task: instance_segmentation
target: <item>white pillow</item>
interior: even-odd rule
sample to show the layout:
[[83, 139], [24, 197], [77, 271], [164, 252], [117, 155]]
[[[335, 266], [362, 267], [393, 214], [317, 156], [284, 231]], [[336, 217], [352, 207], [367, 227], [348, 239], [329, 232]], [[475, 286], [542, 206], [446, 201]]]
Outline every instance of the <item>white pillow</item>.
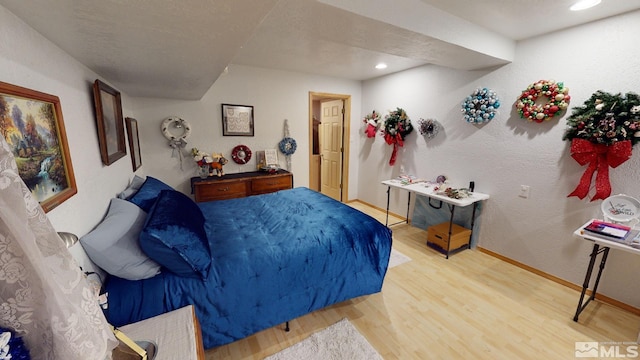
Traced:
[[144, 225], [146, 218], [146, 213], [136, 205], [128, 201], [117, 198], [112, 198], [107, 215], [94, 230], [80, 238], [80, 242], [90, 259], [97, 265], [111, 275], [130, 280], [138, 280], [152, 277], [160, 273], [160, 265], [148, 257], [141, 249], [138, 242], [138, 237]]
[[131, 183], [127, 186], [128, 187], [116, 196], [121, 199], [126, 199], [124, 200], [131, 198], [140, 188], [145, 181], [146, 180], [141, 177], [140, 177], [136, 174], [131, 181]]

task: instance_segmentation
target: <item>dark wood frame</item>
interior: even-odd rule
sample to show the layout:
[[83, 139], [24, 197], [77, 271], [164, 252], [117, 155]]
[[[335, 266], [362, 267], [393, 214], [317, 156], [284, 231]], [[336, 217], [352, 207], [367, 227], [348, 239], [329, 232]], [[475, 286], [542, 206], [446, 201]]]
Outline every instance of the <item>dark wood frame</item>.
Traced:
[[110, 165], [126, 155], [126, 150], [122, 111], [121, 98], [120, 92], [98, 79], [94, 83], [93, 88], [99, 144], [102, 160], [105, 165]]
[[[243, 105], [225, 104], [221, 104], [223, 133], [223, 136], [254, 136], [254, 110], [253, 106]], [[245, 132], [238, 131], [234, 131], [229, 129], [229, 122], [230, 120], [227, 115], [228, 110], [231, 110], [243, 112], [249, 112], [249, 130]]]
[[[8, 110], [7, 98], [17, 106], [18, 101], [29, 101], [30, 108], [40, 105], [38, 115], [27, 114], [27, 123], [30, 118], [41, 117], [40, 121], [53, 121], [47, 134], [37, 133], [49, 139], [44, 151], [51, 162], [51, 166], [47, 170], [47, 178], [52, 179], [59, 188], [54, 194], [42, 199], [37, 195], [38, 183], [34, 183], [40, 175], [32, 176], [34, 167], [27, 164], [44, 156], [42, 148], [37, 149], [33, 146], [20, 149], [14, 144], [12, 151], [18, 165], [19, 174], [45, 212], [48, 212], [77, 193], [77, 189], [69, 151], [60, 101], [57, 96], [52, 95], [6, 83], [0, 81], [0, 131], [8, 143], [12, 144], [11, 138], [15, 139], [18, 132], [22, 137], [22, 132], [15, 123], [13, 110]], [[21, 152], [29, 153], [27, 157], [19, 156]], [[34, 168], [42, 170], [42, 163]], [[20, 119], [24, 113], [24, 109], [20, 113]], [[25, 128], [35, 128], [25, 124]], [[63, 170], [61, 175], [60, 166]], [[40, 130], [41, 126], [36, 129]]]
[[132, 166], [134, 172], [142, 166], [141, 153], [139, 139], [139, 132], [138, 123], [136, 119], [128, 117], [125, 118], [129, 147], [131, 156]]

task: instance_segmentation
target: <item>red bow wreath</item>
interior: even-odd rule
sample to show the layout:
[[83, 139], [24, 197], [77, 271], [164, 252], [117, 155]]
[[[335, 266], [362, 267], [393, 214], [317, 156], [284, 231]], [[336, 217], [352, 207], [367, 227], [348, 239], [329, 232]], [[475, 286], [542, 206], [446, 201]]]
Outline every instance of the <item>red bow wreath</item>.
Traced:
[[562, 140], [571, 140], [571, 156], [581, 165], [588, 165], [576, 189], [567, 196], [576, 196], [582, 199], [588, 195], [594, 174], [596, 192], [591, 201], [599, 199], [605, 199], [610, 195], [612, 190], [609, 178], [609, 167], [615, 168], [629, 159], [632, 154], [632, 146], [640, 141], [640, 98], [636, 93], [618, 94], [612, 94], [602, 91], [597, 91], [580, 107], [575, 108], [572, 114], [567, 120], [569, 126]]
[[389, 163], [390, 167], [394, 165], [396, 160], [398, 147], [402, 147], [404, 143], [403, 142], [406, 136], [413, 131], [413, 127], [409, 118], [404, 110], [398, 107], [395, 111], [390, 111], [390, 113], [385, 116], [385, 120], [383, 132], [386, 143], [394, 146]]
[[596, 144], [584, 139], [573, 139], [571, 147], [571, 156], [582, 166], [589, 164], [588, 168], [584, 172], [577, 187], [568, 197], [572, 196], [576, 196], [582, 199], [586, 197], [589, 191], [593, 176], [597, 171], [595, 182], [596, 194], [592, 197], [591, 201], [599, 199], [605, 199], [611, 195], [611, 186], [609, 178], [609, 167], [615, 168], [629, 159], [632, 154], [632, 146], [631, 141], [627, 140], [610, 145]]

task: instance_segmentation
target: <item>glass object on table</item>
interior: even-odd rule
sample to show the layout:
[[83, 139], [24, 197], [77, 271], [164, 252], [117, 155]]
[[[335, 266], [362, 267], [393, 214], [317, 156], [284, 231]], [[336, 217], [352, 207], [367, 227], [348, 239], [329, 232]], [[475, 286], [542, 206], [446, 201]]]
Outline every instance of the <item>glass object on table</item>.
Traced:
[[197, 174], [200, 178], [205, 179], [208, 177], [210, 172], [209, 165], [204, 165], [206, 166], [198, 166], [197, 169]]

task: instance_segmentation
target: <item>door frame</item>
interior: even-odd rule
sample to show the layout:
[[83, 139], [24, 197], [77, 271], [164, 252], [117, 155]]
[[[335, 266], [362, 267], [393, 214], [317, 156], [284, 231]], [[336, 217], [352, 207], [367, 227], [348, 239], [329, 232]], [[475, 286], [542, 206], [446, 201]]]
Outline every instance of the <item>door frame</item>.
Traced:
[[[308, 152], [309, 164], [312, 164], [313, 158], [313, 101], [332, 100], [343, 100], [344, 104], [344, 113], [342, 127], [343, 131], [342, 138], [342, 157], [341, 180], [341, 202], [348, 202], [349, 167], [350, 141], [350, 125], [351, 103], [351, 97], [350, 95], [315, 92], [309, 91], [309, 112], [308, 116], [309, 126], [309, 150]], [[310, 166], [309, 171], [309, 177], [311, 182], [312, 171]]]

